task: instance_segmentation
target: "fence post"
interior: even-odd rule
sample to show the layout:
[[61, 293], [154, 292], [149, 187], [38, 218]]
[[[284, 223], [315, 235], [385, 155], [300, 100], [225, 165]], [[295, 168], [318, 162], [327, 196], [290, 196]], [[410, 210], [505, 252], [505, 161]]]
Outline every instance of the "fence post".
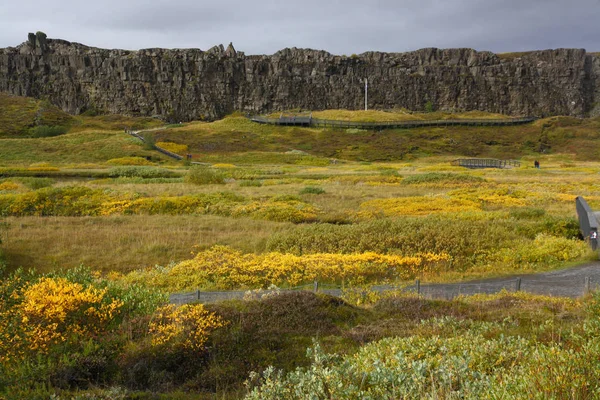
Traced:
[[196, 290], [196, 299], [199, 300], [200, 300], [200, 290], [198, 290], [200, 289]]
[[584, 295], [588, 295], [590, 292], [590, 277], [585, 276], [584, 291]]
[[417, 295], [420, 295], [420, 281], [418, 278], [415, 283], [416, 287]]
[[521, 290], [521, 279], [519, 276], [516, 280], [515, 289], [516, 293], [517, 292]]
[[318, 282], [316, 279], [314, 282], [314, 291], [315, 293], [318, 292]]

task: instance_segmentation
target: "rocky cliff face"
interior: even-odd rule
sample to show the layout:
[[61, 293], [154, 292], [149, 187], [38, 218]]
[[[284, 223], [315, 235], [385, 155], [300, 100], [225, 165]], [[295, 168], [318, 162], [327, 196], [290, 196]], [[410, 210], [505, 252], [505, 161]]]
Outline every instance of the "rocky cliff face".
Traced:
[[68, 112], [76, 114], [89, 109], [132, 115], [159, 115], [166, 118], [184, 120], [221, 117], [236, 110], [252, 113], [260, 113], [297, 108], [308, 109], [361, 109], [364, 105], [364, 76], [369, 78], [369, 107], [380, 109], [399, 107], [422, 111], [428, 101], [439, 110], [480, 110], [507, 114], [540, 116], [559, 115], [583, 116], [600, 114], [600, 59], [582, 49], [547, 50], [504, 56], [467, 49], [426, 49], [405, 53], [386, 53], [372, 52], [350, 57], [332, 55], [321, 50], [285, 49], [270, 56], [247, 56], [232, 47], [217, 46], [207, 51], [195, 49], [148, 49], [133, 51], [100, 49], [60, 40], [47, 39], [43, 33], [29, 35], [28, 41], [14, 48], [0, 49], [0, 90], [18, 95], [45, 98]]

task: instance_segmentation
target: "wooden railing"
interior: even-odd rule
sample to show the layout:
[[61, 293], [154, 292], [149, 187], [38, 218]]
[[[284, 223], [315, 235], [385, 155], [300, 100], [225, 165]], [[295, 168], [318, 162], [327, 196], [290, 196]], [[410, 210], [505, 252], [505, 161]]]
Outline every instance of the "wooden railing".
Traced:
[[516, 160], [485, 159], [477, 158], [469, 158], [467, 159], [456, 159], [451, 162], [452, 165], [475, 169], [480, 168], [499, 168], [516, 167], [520, 167], [520, 162]]
[[325, 127], [338, 128], [373, 129], [404, 129], [424, 127], [438, 126], [504, 126], [525, 124], [535, 121], [533, 117], [502, 119], [470, 119], [436, 120], [390, 121], [372, 122], [364, 122], [350, 121], [332, 120], [312, 118], [312, 116], [282, 116], [278, 118], [269, 118], [262, 116], [254, 116], [248, 118], [253, 122], [265, 124], [288, 126], [302, 126]]

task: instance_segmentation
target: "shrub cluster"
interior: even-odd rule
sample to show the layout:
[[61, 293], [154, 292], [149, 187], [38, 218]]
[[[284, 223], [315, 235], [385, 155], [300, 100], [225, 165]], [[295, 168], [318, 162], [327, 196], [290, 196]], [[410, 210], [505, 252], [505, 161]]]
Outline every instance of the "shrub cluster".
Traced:
[[70, 187], [47, 188], [25, 193], [0, 194], [0, 216], [91, 216], [121, 214], [168, 214], [172, 215], [191, 214], [208, 214], [237, 217], [247, 217], [274, 221], [300, 223], [316, 221], [318, 210], [313, 206], [295, 197], [289, 198], [272, 198], [259, 201], [247, 199], [234, 193], [223, 192], [171, 197], [140, 197], [129, 195], [118, 195], [109, 191], [74, 186]]
[[149, 166], [154, 164], [145, 158], [141, 157], [134, 156], [130, 157], [124, 157], [112, 159], [105, 162], [110, 165], [131, 166]]
[[203, 167], [192, 167], [189, 171], [185, 178], [185, 182], [188, 183], [198, 185], [217, 184], [221, 184], [225, 183], [226, 174], [220, 170], [211, 168]]
[[160, 141], [162, 142], [156, 142], [155, 146], [176, 154], [181, 155], [185, 155], [188, 151], [188, 146], [183, 144], [179, 144], [171, 142], [164, 142]]
[[227, 247], [216, 246], [208, 250], [200, 252], [192, 259], [166, 268], [153, 268], [133, 272], [124, 277], [124, 281], [145, 284], [172, 292], [188, 290], [205, 289], [225, 290], [245, 288], [266, 288], [272, 285], [287, 287], [311, 283], [317, 280], [324, 283], [348, 284], [379, 283], [403, 281], [419, 276], [431, 274], [443, 268], [449, 260], [448, 255], [428, 253], [407, 257], [396, 255], [384, 255], [371, 252], [348, 254], [314, 254], [299, 256], [274, 252], [261, 254], [245, 254]]
[[452, 173], [430, 172], [432, 173], [419, 174], [406, 176], [402, 181], [402, 184], [410, 184], [414, 185], [423, 184], [462, 184], [460, 185], [487, 182], [484, 178], [476, 176], [464, 174]]
[[520, 265], [525, 269], [536, 269], [568, 260], [580, 259], [588, 255], [585, 243], [574, 239], [578, 236], [578, 222], [573, 218], [548, 216], [532, 219], [512, 218], [500, 215], [496, 218], [452, 218], [442, 214], [423, 217], [406, 217], [394, 219], [371, 220], [349, 225], [315, 224], [295, 227], [272, 236], [267, 243], [267, 250], [293, 254], [332, 253], [376, 252], [382, 254], [398, 254], [409, 255], [423, 253], [449, 254], [452, 258], [452, 270], [464, 271], [475, 266], [487, 265], [494, 272], [511, 271], [525, 261], [530, 264]]
[[180, 175], [176, 172], [161, 168], [152, 167], [144, 166], [124, 166], [120, 167], [115, 167], [110, 169], [108, 173], [110, 177], [128, 177], [151, 178], [164, 178], [179, 177]]
[[30, 136], [35, 138], [46, 137], [51, 137], [58, 136], [64, 134], [68, 131], [68, 127], [58, 126], [53, 126], [41, 125], [30, 129], [29, 132]]

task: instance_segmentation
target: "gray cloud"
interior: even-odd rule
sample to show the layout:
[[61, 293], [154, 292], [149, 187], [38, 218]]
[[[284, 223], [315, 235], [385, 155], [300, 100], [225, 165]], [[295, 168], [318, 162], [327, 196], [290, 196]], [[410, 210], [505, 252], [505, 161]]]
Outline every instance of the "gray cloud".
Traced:
[[237, 49], [250, 54], [269, 54], [286, 47], [305, 47], [325, 50], [338, 54], [350, 54], [373, 50], [399, 52], [426, 47], [465, 47], [502, 52], [565, 47], [585, 48], [591, 51], [600, 50], [600, 0], [327, 0], [308, 0], [292, 3], [269, 0], [244, 1], [236, 0], [207, 1], [201, 0], [101, 0], [92, 2], [71, 0], [58, 0], [53, 3], [30, 0], [26, 2], [9, 2], [0, 7], [0, 47], [15, 46], [25, 40], [27, 32], [44, 31], [52, 38], [60, 38], [99, 47], [135, 49], [153, 47], [208, 49], [215, 44], [233, 42]]

